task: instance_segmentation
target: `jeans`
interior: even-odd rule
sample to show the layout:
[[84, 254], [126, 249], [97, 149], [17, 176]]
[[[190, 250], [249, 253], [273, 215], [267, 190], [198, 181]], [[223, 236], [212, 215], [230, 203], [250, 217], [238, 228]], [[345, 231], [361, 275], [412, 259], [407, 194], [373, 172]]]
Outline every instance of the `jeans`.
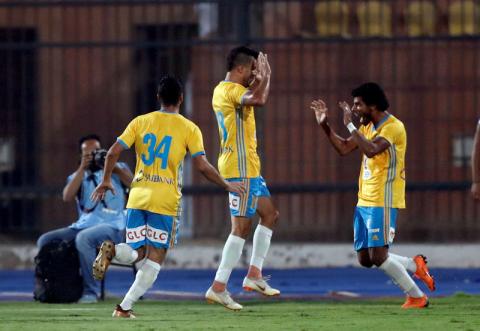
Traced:
[[59, 239], [67, 241], [71, 241], [75, 240], [75, 244], [79, 255], [79, 259], [84, 286], [83, 295], [94, 295], [98, 297], [100, 289], [100, 284], [93, 277], [92, 270], [92, 266], [96, 256], [97, 249], [104, 240], [110, 240], [116, 243], [124, 242], [124, 231], [116, 229], [104, 224], [94, 226], [84, 229], [62, 228], [48, 232], [40, 236], [37, 242], [37, 247], [39, 249], [52, 240]]

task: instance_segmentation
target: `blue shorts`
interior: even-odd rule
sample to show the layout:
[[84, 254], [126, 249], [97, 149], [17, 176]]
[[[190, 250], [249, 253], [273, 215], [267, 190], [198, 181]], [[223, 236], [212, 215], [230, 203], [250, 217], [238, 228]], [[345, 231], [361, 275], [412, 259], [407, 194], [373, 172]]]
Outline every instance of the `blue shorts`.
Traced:
[[250, 218], [254, 216], [256, 212], [258, 200], [259, 197], [270, 197], [270, 193], [268, 189], [265, 181], [263, 177], [259, 176], [254, 178], [235, 178], [227, 179], [227, 181], [232, 182], [244, 182], [246, 189], [246, 193], [241, 195], [235, 193], [229, 192], [229, 200], [230, 212], [232, 216], [245, 217]]
[[384, 247], [382, 246], [392, 245], [395, 234], [397, 212], [397, 208], [371, 207], [364, 207], [358, 206], [355, 208], [354, 219], [354, 248], [357, 252], [362, 249], [373, 247]]
[[165, 248], [167, 249], [174, 246], [177, 242], [177, 236], [179, 225], [179, 221], [177, 217], [155, 213], [143, 210], [135, 209], [127, 209], [126, 234], [126, 243], [135, 249], [143, 246], [148, 245], [158, 248]]

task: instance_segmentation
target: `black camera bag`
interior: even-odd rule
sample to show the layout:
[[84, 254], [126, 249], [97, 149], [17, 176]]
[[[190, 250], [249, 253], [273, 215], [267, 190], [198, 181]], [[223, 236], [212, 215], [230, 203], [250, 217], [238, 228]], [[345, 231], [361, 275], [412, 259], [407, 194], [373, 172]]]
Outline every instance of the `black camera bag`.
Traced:
[[82, 294], [83, 290], [83, 280], [81, 275], [78, 254], [74, 241], [66, 242], [68, 241], [54, 240], [42, 247], [35, 258], [35, 276], [34, 299], [41, 302], [48, 303], [70, 303], [78, 301]]

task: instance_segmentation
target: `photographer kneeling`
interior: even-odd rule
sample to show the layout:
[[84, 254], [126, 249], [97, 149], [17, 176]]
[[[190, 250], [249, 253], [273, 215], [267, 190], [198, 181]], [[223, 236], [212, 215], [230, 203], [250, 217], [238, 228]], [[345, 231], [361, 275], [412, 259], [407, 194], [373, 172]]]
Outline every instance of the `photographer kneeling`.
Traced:
[[[125, 201], [124, 187], [129, 187], [133, 178], [130, 170], [125, 163], [117, 163], [113, 172], [112, 181], [116, 194], [108, 193], [103, 201], [93, 203], [90, 199], [90, 195], [101, 181], [103, 174], [103, 167], [106, 151], [101, 149], [100, 138], [96, 135], [89, 135], [79, 139], [79, 147], [81, 154], [81, 161], [78, 168], [68, 179], [63, 191], [63, 200], [67, 202], [76, 199], [79, 216], [78, 220], [69, 226], [48, 232], [39, 237], [37, 244], [39, 250], [50, 242], [57, 240], [74, 241], [78, 252], [81, 271], [83, 278], [83, 293], [78, 303], [96, 303], [99, 292], [99, 283], [93, 279], [92, 266], [97, 253], [97, 248], [103, 241], [108, 240], [118, 243], [124, 241], [125, 217], [124, 213]], [[57, 268], [63, 268], [59, 264]]]

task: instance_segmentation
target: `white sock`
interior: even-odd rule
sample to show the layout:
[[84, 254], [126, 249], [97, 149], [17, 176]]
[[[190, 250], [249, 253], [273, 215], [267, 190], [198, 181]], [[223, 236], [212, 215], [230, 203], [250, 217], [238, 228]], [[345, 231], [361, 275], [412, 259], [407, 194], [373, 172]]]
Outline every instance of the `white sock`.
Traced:
[[389, 256], [379, 268], [385, 272], [393, 281], [396, 284], [406, 293], [410, 296], [416, 298], [422, 297], [424, 295], [407, 272], [406, 268], [396, 260]]
[[141, 268], [137, 272], [135, 280], [120, 305], [122, 309], [127, 310], [132, 309], [132, 305], [143, 295], [145, 294], [148, 289], [152, 286], [156, 279], [161, 267], [159, 264], [151, 260], [147, 259]]
[[138, 256], [138, 252], [132, 248], [131, 247], [131, 246], [125, 243], [123, 243], [115, 245], [115, 256], [112, 260], [112, 262], [122, 264], [131, 264], [137, 260]]
[[135, 268], [136, 270], [140, 270], [140, 269], [143, 265], [147, 259], [145, 256], [144, 258], [136, 262], [135, 263]]
[[415, 273], [417, 268], [416, 264], [413, 259], [414, 258], [406, 257], [402, 256], [391, 253], [389, 253], [389, 256], [397, 261], [401, 264], [409, 271], [413, 273]]
[[258, 224], [254, 233], [253, 240], [253, 246], [251, 260], [250, 264], [261, 270], [263, 266], [264, 261], [270, 246], [271, 239], [273, 231], [265, 226]]
[[230, 234], [225, 244], [222, 254], [222, 258], [218, 269], [214, 280], [226, 285], [233, 269], [237, 264], [241, 256], [245, 240], [237, 236]]

